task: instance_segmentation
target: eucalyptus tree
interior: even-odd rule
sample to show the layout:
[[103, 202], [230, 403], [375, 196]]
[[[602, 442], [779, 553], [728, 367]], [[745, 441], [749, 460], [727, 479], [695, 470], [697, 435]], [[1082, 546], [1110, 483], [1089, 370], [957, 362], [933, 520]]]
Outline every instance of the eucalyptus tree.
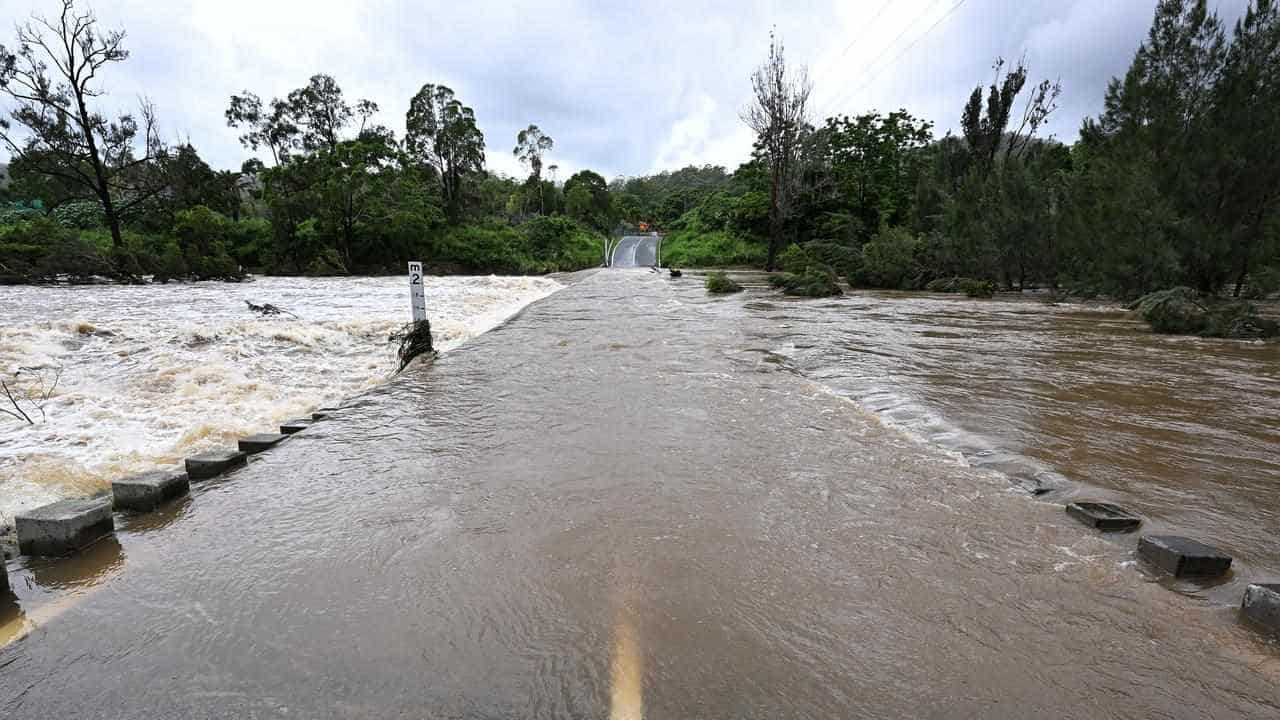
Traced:
[[126, 113], [111, 121], [90, 106], [105, 93], [98, 76], [109, 66], [128, 59], [124, 30], [99, 32], [93, 12], [77, 10], [74, 0], [63, 0], [60, 14], [54, 19], [36, 15], [16, 29], [17, 45], [11, 50], [0, 44], [0, 94], [14, 103], [8, 118], [0, 118], [0, 141], [24, 170], [57, 179], [69, 196], [54, 201], [93, 200], [100, 205], [115, 247], [122, 247], [121, 218], [144, 206], [165, 188], [159, 163], [168, 153], [157, 132], [154, 107], [144, 99], [137, 116]]
[[484, 138], [476, 123], [474, 111], [460, 102], [452, 89], [442, 85], [425, 84], [412, 99], [406, 117], [405, 150], [411, 159], [433, 169], [438, 177], [449, 218], [456, 222], [461, 215], [463, 200], [463, 185], [468, 175], [484, 170]]
[[539, 211], [545, 214], [545, 200], [542, 179], [543, 156], [554, 147], [554, 140], [547, 135], [535, 124], [531, 124], [525, 129], [520, 131], [517, 136], [517, 143], [513, 150], [513, 154], [524, 164], [531, 169], [530, 182], [535, 183], [539, 193]]

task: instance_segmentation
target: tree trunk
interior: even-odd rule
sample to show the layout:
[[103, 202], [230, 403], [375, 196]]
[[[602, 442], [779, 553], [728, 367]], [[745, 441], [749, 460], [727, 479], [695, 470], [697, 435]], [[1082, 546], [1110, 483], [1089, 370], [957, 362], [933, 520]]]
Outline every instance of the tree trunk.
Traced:
[[110, 187], [107, 180], [106, 171], [97, 148], [90, 116], [85, 103], [82, 90], [78, 83], [73, 83], [74, 94], [76, 98], [80, 124], [83, 132], [94, 173], [97, 194], [103, 207], [104, 215], [111, 233], [113, 247], [119, 249], [123, 244], [120, 222], [110, 195]]
[[1249, 255], [1246, 253], [1243, 258], [1241, 264], [1234, 288], [1233, 297], [1239, 298], [1241, 294], [1244, 284], [1248, 274], [1249, 262]]
[[770, 188], [769, 229], [769, 242], [765, 271], [772, 272], [775, 268], [775, 263], [781, 240], [781, 223], [778, 192], [779, 193], [777, 174], [775, 169], [775, 177], [771, 179]]

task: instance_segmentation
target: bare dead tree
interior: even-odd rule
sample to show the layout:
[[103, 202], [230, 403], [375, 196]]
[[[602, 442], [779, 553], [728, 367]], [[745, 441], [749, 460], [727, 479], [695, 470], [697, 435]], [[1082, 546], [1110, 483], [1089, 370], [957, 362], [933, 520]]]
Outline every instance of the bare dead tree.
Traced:
[[813, 87], [805, 67], [794, 69], [787, 67], [783, 43], [771, 32], [768, 59], [755, 70], [751, 77], [754, 96], [753, 102], [741, 113], [742, 120], [757, 134], [756, 149], [766, 162], [770, 175], [769, 242], [766, 269], [773, 270], [777, 254], [782, 248], [784, 226], [796, 193], [797, 169], [802, 140], [808, 126], [808, 101]]
[[[76, 10], [74, 0], [62, 0], [62, 10], [56, 20], [37, 15], [17, 28], [17, 46], [10, 51], [0, 44], [0, 95], [7, 95], [15, 105], [8, 118], [0, 118], [0, 143], [29, 170], [54, 178], [71, 199], [94, 200], [101, 205], [116, 248], [122, 245], [121, 218], [148, 202], [164, 188], [158, 162], [167, 152], [157, 132], [154, 106], [143, 98], [138, 117], [127, 113], [112, 121], [90, 108], [90, 102], [106, 93], [99, 85], [99, 73], [111, 64], [125, 61], [130, 54], [123, 46], [125, 35], [123, 29], [99, 34], [93, 12]], [[22, 138], [13, 128], [15, 124], [25, 129]]]

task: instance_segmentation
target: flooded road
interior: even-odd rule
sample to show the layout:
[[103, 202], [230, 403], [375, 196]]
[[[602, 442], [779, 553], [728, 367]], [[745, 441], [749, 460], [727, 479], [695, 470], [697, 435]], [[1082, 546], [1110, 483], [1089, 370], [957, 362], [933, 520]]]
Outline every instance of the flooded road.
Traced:
[[[933, 412], [955, 437], [978, 436], [979, 428], [942, 401], [929, 406], [921, 371], [904, 359], [857, 365], [854, 346], [874, 350], [876, 337], [852, 341], [864, 314], [906, 312], [917, 299], [897, 310], [873, 296], [800, 303], [755, 290], [729, 298], [709, 298], [695, 278], [673, 283], [646, 271], [601, 272], [524, 310], [516, 319], [381, 387], [226, 478], [196, 485], [191, 498], [156, 515], [131, 517], [113, 541], [76, 560], [10, 563], [18, 600], [6, 611], [31, 633], [0, 651], [0, 704], [8, 718], [107, 717], [1022, 718], [1267, 718], [1279, 714], [1280, 654], [1234, 620], [1234, 604], [1203, 591], [1171, 592], [1133, 567], [1133, 538], [1100, 538], [1067, 519], [1055, 495], [1078, 492], [1081, 472], [1049, 464], [1018, 429], [985, 437], [983, 449], [1062, 477], [1075, 488], [1034, 498], [1010, 480], [1011, 465], [977, 467], [911, 417]], [[901, 380], [900, 412], [876, 404], [876, 374]], [[1020, 408], [1015, 427], [1034, 428], [1037, 404], [976, 407], [974, 417]], [[1245, 569], [1257, 573], [1267, 552], [1255, 537]], [[934, 372], [955, 374], [953, 396], [966, 378], [934, 355]], [[987, 312], [955, 304], [955, 324]], [[1101, 335], [1109, 314], [1077, 325]], [[1053, 378], [1055, 370], [1025, 365], [1024, 376]], [[1098, 493], [1129, 492], [1115, 477]], [[1017, 378], [1018, 361], [990, 362]], [[967, 384], [985, 388], [979, 367]]]

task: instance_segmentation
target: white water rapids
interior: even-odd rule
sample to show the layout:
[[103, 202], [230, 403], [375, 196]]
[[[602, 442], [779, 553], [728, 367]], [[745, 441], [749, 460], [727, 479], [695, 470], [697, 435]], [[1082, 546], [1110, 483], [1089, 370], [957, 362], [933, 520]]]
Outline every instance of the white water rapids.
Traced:
[[[273, 430], [279, 422], [340, 401], [388, 379], [396, 367], [389, 335], [410, 318], [407, 281], [398, 278], [262, 278], [247, 284], [199, 283], [182, 285], [0, 288], [0, 374], [34, 425], [0, 412], [0, 526], [12, 521], [13, 513], [67, 496], [88, 494], [107, 487], [113, 478], [175, 462], [194, 452], [231, 443], [240, 435]], [[447, 350], [495, 326], [531, 302], [562, 287], [551, 278], [493, 277], [429, 277], [425, 289], [437, 349]], [[258, 317], [244, 301], [274, 304], [299, 316]], [[47, 401], [40, 401], [60, 369], [61, 374]], [[14, 410], [12, 402], [0, 393], [0, 409]]]

